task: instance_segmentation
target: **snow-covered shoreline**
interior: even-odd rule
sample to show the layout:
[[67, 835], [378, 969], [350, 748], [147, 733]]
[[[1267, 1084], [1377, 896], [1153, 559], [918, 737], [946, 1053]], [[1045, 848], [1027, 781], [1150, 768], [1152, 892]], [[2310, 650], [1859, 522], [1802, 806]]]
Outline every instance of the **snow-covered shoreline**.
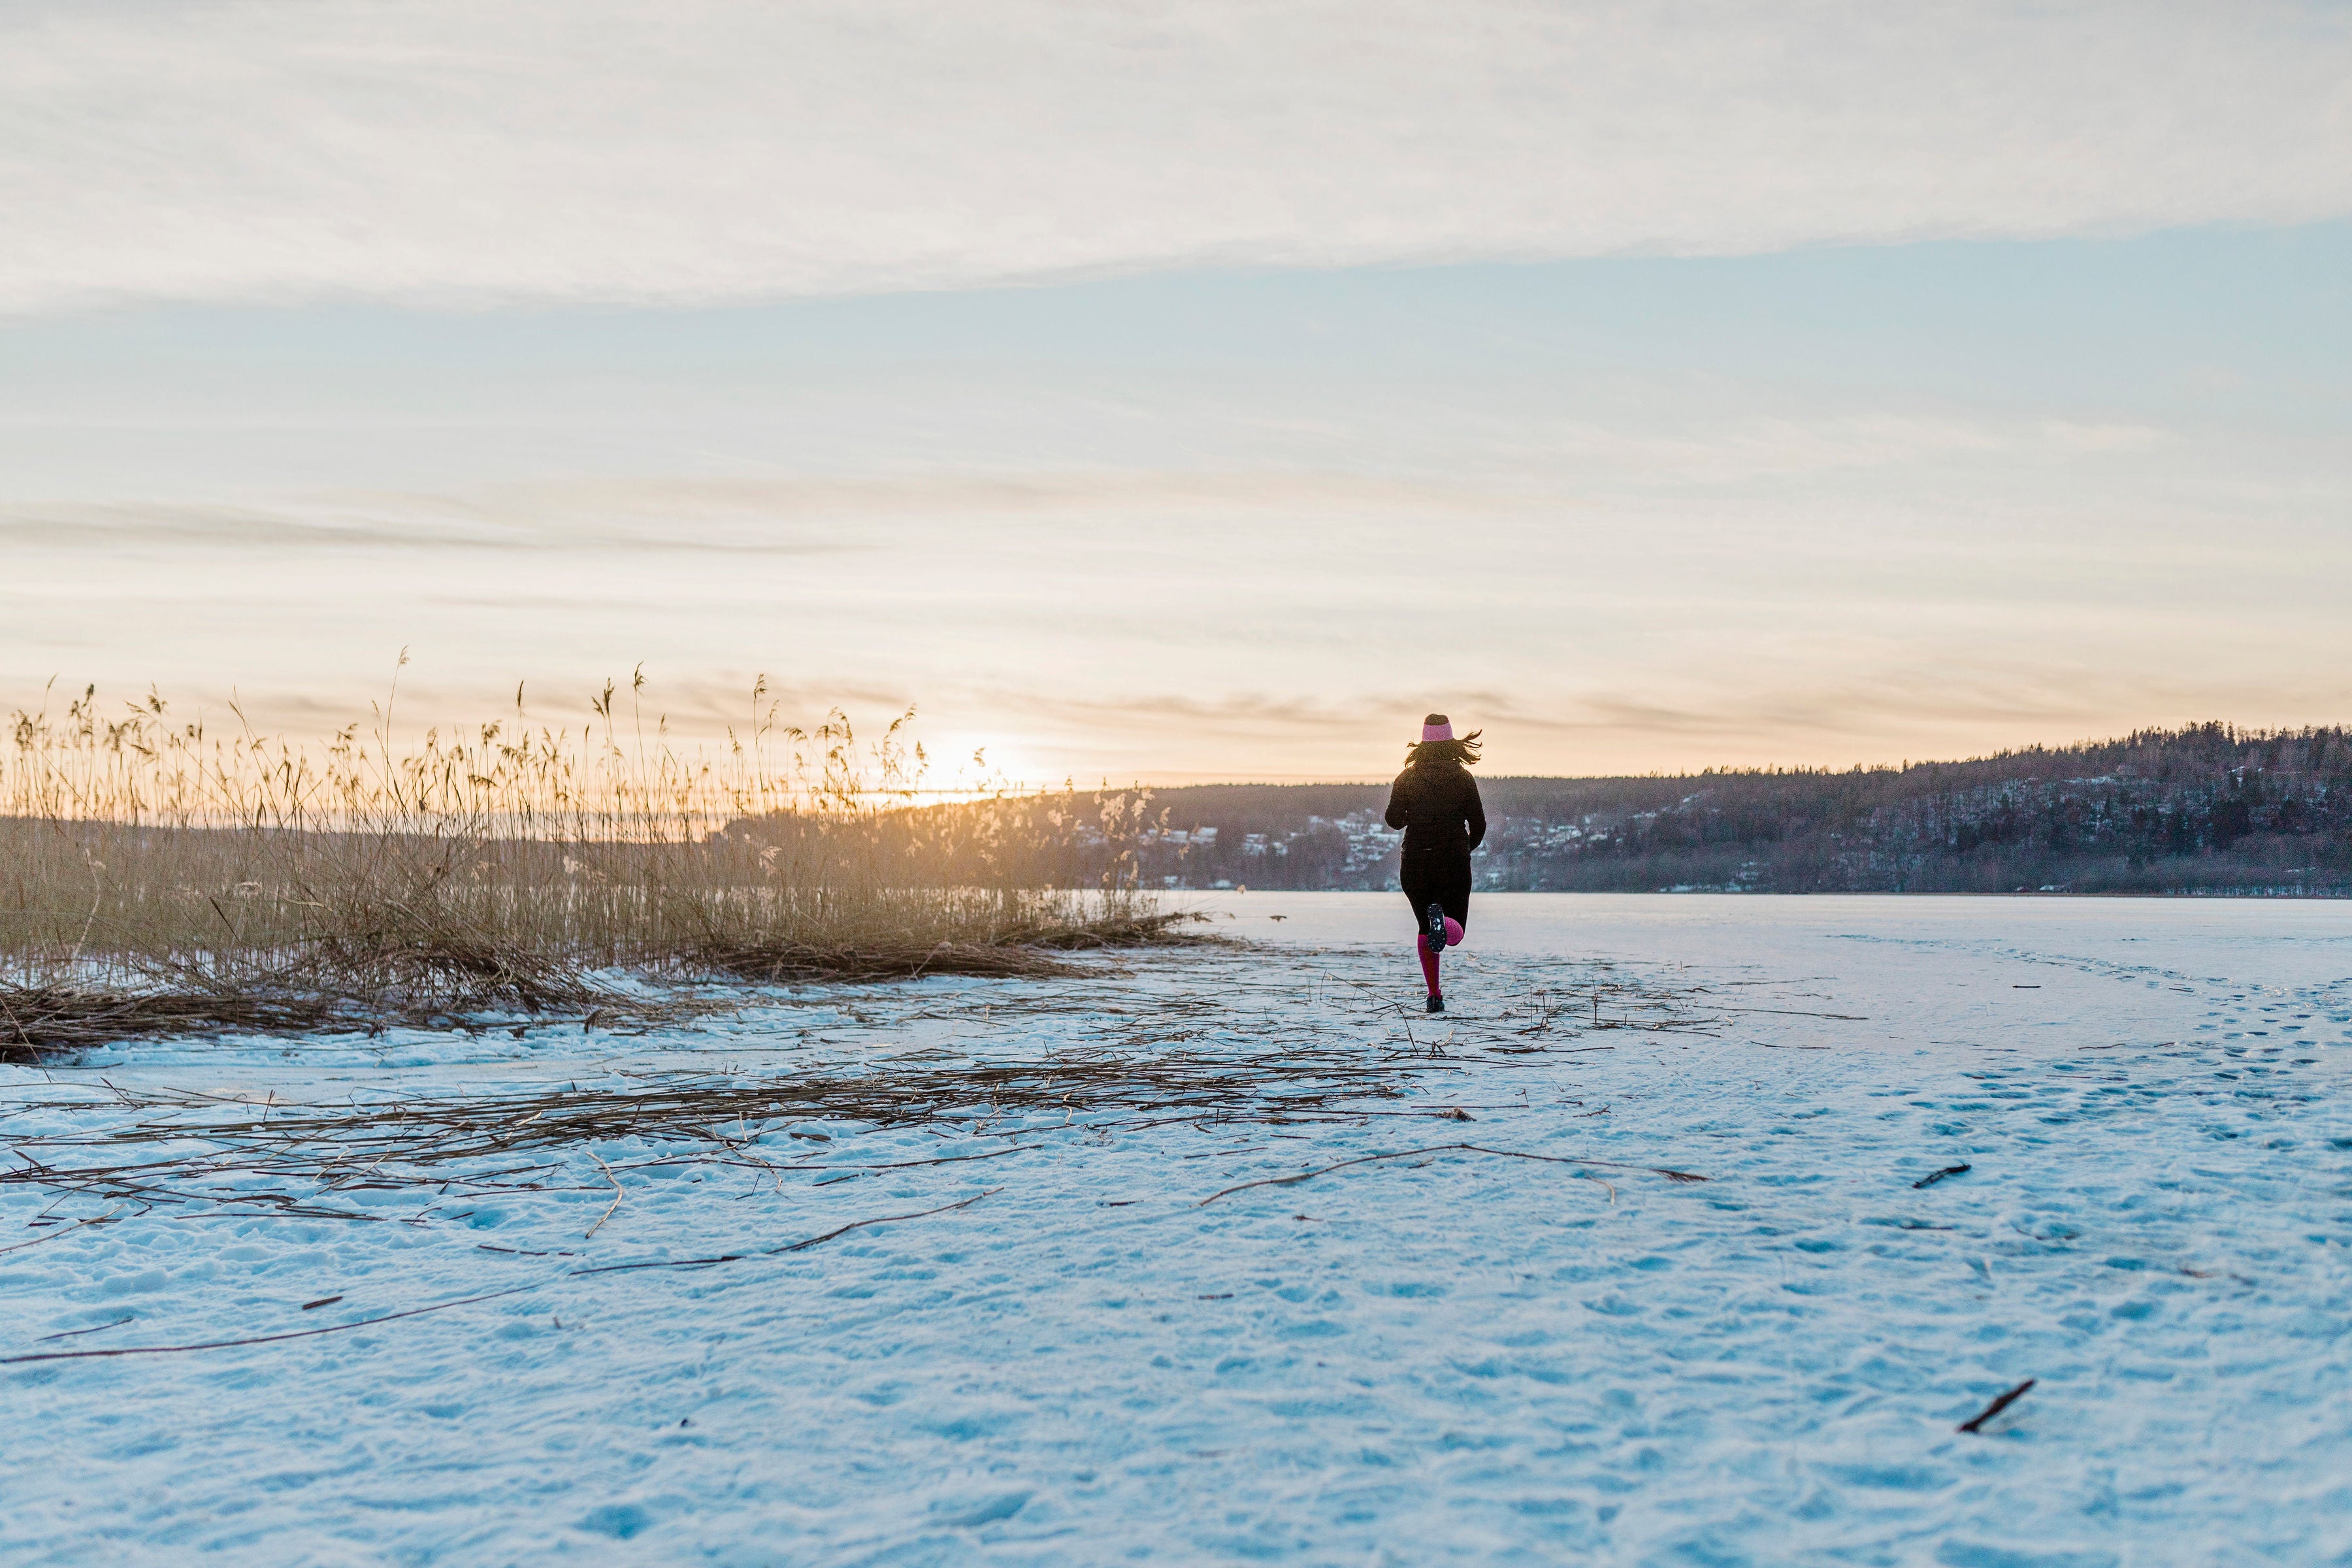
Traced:
[[[1286, 1125], [1112, 1126], [1116, 1114], [1030, 1115], [982, 1131], [830, 1126], [793, 1176], [655, 1163], [597, 1179], [653, 1146], [618, 1138], [568, 1155], [579, 1181], [403, 1225], [159, 1209], [74, 1231], [30, 1225], [55, 1196], [16, 1186], [0, 1195], [0, 1354], [189, 1343], [299, 1331], [504, 1290], [513, 1294], [341, 1332], [202, 1352], [8, 1364], [0, 1553], [12, 1562], [499, 1563], [1759, 1562], [2145, 1563], [2333, 1561], [2352, 1550], [2352, 912], [2320, 907], [1961, 900], [1481, 898], [1450, 1028], [1378, 1003], [1412, 992], [1391, 897], [1248, 895], [1205, 901], [1265, 949], [1131, 960], [1129, 978], [1053, 985], [957, 981], [824, 990], [679, 1034], [141, 1047], [52, 1071], [8, 1069], [9, 1099], [82, 1098], [93, 1081], [310, 1102], [690, 1070], [757, 1074], [914, 1048], [1031, 1058], [1058, 1049], [1440, 1051], [1396, 1108], [1466, 1113]], [[1513, 1056], [1498, 1021], [1599, 958], [1706, 993], [1705, 1028], [1604, 1031]], [[1451, 1144], [1702, 1173], [1704, 1184], [1451, 1150], [1202, 1200], [1227, 1187], [1403, 1149]], [[705, 1268], [581, 1269], [763, 1251], [851, 1223], [969, 1205]], [[19, 1111], [11, 1140], [104, 1118], [91, 1108]], [[2025, 1377], [2037, 1387], [1978, 1437], [1953, 1427]], [[77, 1196], [47, 1214], [69, 1223], [104, 1211]], [[981, 1163], [905, 1162], [1012, 1147]]]

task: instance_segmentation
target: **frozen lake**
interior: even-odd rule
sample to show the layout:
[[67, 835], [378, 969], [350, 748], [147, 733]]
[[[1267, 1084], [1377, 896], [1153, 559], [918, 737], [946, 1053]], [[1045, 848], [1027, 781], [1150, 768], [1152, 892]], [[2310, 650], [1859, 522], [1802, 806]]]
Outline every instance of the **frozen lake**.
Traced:
[[[1322, 1121], [1039, 1111], [950, 1128], [811, 1121], [769, 1128], [732, 1163], [663, 1160], [678, 1146], [616, 1135], [558, 1152], [552, 1190], [414, 1192], [217, 1171], [194, 1200], [152, 1203], [0, 1186], [0, 1355], [148, 1349], [306, 1332], [250, 1346], [1, 1364], [0, 1558], [11, 1563], [931, 1564], [1605, 1563], [2058, 1565], [2352, 1562], [2352, 906], [2320, 902], [1478, 895], [1445, 1019], [1425, 1018], [1397, 895], [1197, 895], [1244, 949], [1145, 956], [1087, 980], [809, 988], [690, 1030], [207, 1042], [112, 1051], [48, 1069], [3, 1068], [16, 1163], [93, 1159], [59, 1141], [131, 1121], [107, 1089], [309, 1105], [841, 1071], [889, 1057], [923, 1063], [1307, 1058], [1377, 1063], [1392, 1092]], [[2027, 1378], [2033, 1388], [1974, 1436], [1955, 1426]], [[202, 1108], [177, 1150], [205, 1152]], [[802, 1251], [765, 1251], [876, 1219]]]

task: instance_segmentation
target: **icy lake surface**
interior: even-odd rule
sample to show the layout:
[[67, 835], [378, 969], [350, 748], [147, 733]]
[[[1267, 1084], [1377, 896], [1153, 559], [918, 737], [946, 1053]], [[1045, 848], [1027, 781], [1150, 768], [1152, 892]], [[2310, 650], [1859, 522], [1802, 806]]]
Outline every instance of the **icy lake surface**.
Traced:
[[[54, 1141], [128, 1121], [106, 1086], [302, 1105], [826, 1070], [877, 1062], [1338, 1050], [1383, 1064], [1399, 1092], [1344, 1119], [1295, 1123], [1070, 1111], [891, 1131], [847, 1121], [772, 1126], [736, 1164], [657, 1162], [677, 1146], [622, 1135], [557, 1153], [555, 1191], [483, 1195], [311, 1186], [290, 1215], [274, 1176], [151, 1207], [16, 1184], [0, 1189], [0, 1355], [190, 1345], [301, 1331], [510, 1292], [349, 1331], [189, 1352], [0, 1364], [0, 1562], [27, 1563], [1659, 1563], [2224, 1564], [2352, 1562], [2352, 907], [2317, 902], [1479, 896], [1444, 1020], [1425, 1018], [1395, 896], [1244, 894], [1201, 901], [1253, 948], [1140, 957], [1099, 978], [804, 989], [693, 1029], [219, 1041], [120, 1049], [47, 1069], [2, 1068], [15, 1163], [71, 1161]], [[1976, 1435], [1955, 1427], [2025, 1379], [2035, 1386]], [[1370, 1155], [1472, 1144], [1229, 1192]], [[866, 1219], [890, 1219], [795, 1252], [761, 1253]]]

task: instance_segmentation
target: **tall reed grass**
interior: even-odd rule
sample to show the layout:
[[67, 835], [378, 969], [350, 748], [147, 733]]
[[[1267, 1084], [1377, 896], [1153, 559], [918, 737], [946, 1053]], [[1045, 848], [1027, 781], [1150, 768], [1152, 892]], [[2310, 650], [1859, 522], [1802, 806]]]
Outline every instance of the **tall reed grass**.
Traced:
[[[611, 993], [597, 973], [620, 969], [671, 979], [1048, 971], [1047, 951], [1167, 939], [1177, 922], [1117, 874], [1092, 889], [1017, 886], [989, 839], [1035, 813], [916, 813], [929, 762], [903, 716], [866, 744], [838, 710], [810, 731], [780, 723], [761, 680], [742, 725], [716, 751], [677, 747], [659, 717], [645, 723], [641, 674], [625, 695], [609, 683], [578, 727], [539, 724], [521, 707], [491, 721], [395, 741], [394, 700], [315, 745], [257, 732], [233, 710], [227, 727], [178, 718], [160, 695], [110, 707], [87, 689], [60, 710], [17, 711], [0, 759], [0, 979], [21, 1007], [78, 992], [237, 1002], [296, 998], [394, 1012], [577, 1006]], [[1137, 802], [1069, 797], [1069, 811], [1114, 836], [1142, 826]]]

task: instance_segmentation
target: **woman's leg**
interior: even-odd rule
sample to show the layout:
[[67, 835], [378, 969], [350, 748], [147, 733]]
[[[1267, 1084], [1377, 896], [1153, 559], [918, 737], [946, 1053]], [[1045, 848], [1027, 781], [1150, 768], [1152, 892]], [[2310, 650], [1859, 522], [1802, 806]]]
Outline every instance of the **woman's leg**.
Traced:
[[1416, 939], [1415, 948], [1429, 996], [1442, 995], [1437, 950], [1432, 946], [1426, 926], [1426, 911], [1432, 903], [1442, 903], [1443, 889], [1427, 873], [1428, 868], [1410, 860], [1401, 867], [1401, 885], [1414, 913], [1414, 923], [1423, 930]]
[[1429, 996], [1442, 996], [1439, 959], [1443, 948], [1433, 943], [1427, 911], [1434, 905], [1441, 909], [1445, 947], [1457, 944], [1463, 940], [1473, 878], [1470, 861], [1465, 855], [1456, 862], [1433, 864], [1424, 859], [1408, 861], [1400, 866], [1401, 884], [1423, 932], [1416, 940], [1416, 949]]
[[1435, 900], [1442, 905], [1444, 913], [1448, 946], [1459, 944], [1464, 936], [1473, 880], [1472, 869], [1466, 856], [1458, 866], [1449, 868], [1448, 874], [1434, 892]]

